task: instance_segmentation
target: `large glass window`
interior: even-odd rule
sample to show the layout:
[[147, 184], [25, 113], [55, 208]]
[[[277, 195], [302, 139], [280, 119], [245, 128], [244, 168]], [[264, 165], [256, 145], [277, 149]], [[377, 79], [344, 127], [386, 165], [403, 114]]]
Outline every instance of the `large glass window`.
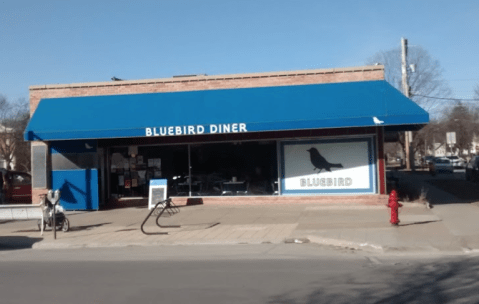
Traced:
[[[168, 196], [204, 196], [239, 195], [269, 195], [277, 193], [277, 176], [276, 143], [272, 142], [245, 142], [201, 144], [183, 145], [130, 147], [110, 148], [110, 192], [113, 198], [132, 197], [148, 197], [149, 179], [168, 179]], [[187, 166], [190, 158], [191, 170]]]
[[224, 143], [191, 145], [192, 189], [192, 196], [198, 196], [241, 195], [272, 195], [277, 189], [277, 177], [276, 142], [235, 142], [233, 143]]
[[[170, 193], [176, 193], [172, 183], [179, 176], [186, 176], [188, 173], [188, 149], [187, 145], [181, 145], [177, 146], [154, 146], [110, 148], [110, 190], [113, 198], [130, 197], [148, 197], [148, 187], [150, 179], [168, 179]], [[188, 195], [187, 192], [181, 195]]]

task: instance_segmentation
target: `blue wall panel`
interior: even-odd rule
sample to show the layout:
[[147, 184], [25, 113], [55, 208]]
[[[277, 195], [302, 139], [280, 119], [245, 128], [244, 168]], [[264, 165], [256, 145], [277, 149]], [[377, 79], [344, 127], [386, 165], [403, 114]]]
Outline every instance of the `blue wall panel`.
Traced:
[[60, 204], [67, 210], [99, 210], [98, 179], [98, 171], [95, 169], [87, 169], [85, 170], [64, 170], [52, 171], [52, 189], [55, 190], [60, 189], [61, 193]]

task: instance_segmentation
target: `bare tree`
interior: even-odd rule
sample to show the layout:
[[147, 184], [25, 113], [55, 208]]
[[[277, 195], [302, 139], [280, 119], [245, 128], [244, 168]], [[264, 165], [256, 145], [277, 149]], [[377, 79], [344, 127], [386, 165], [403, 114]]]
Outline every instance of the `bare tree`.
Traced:
[[[445, 134], [446, 130], [444, 121], [433, 120], [429, 121], [431, 122], [418, 132], [416, 132], [414, 140], [412, 144], [412, 148], [414, 152], [418, 152], [422, 155], [427, 155], [429, 151], [435, 154], [434, 152], [443, 147], [446, 143]], [[404, 134], [401, 134], [400, 145], [404, 146]]]
[[[436, 97], [443, 98], [451, 96], [451, 90], [448, 84], [444, 79], [442, 75], [443, 71], [438, 60], [433, 59], [428, 52], [419, 46], [410, 46], [408, 50], [408, 64], [415, 64], [415, 73], [409, 73], [409, 84], [411, 88], [411, 99], [427, 111], [434, 115], [441, 113], [442, 109], [445, 104], [444, 100], [433, 98]], [[402, 92], [401, 47], [393, 49], [379, 52], [372, 56], [367, 62], [369, 64], [379, 63], [385, 65], [385, 80]]]
[[459, 154], [463, 154], [466, 150], [468, 154], [472, 147], [472, 143], [474, 136], [474, 132], [476, 128], [477, 122], [477, 111], [459, 102], [457, 104], [449, 109], [445, 113], [444, 123], [445, 132], [456, 132], [456, 142], [454, 146], [454, 150], [458, 150]]
[[15, 103], [9, 102], [4, 96], [0, 95], [0, 158], [3, 158], [5, 169], [14, 169], [14, 165], [19, 170], [29, 172], [31, 167], [30, 162], [30, 143], [23, 140], [23, 133], [29, 120], [29, 115], [28, 104], [25, 100], [21, 100]]
[[24, 110], [21, 111], [18, 117], [15, 128], [16, 130], [15, 135], [16, 147], [14, 151], [15, 162], [16, 166], [16, 170], [31, 173], [31, 145], [29, 141], [24, 140], [23, 134], [30, 120], [30, 112], [27, 105]]
[[[415, 73], [409, 73], [409, 84], [411, 88], [411, 99], [424, 109], [430, 113], [432, 118], [439, 118], [445, 106], [447, 106], [447, 101], [438, 98], [446, 98], [451, 96], [451, 90], [448, 84], [444, 79], [442, 75], [443, 71], [438, 60], [433, 59], [430, 54], [426, 50], [419, 46], [410, 46], [408, 50], [408, 64], [415, 64]], [[379, 63], [385, 65], [385, 79], [398, 90], [402, 91], [401, 48], [399, 47], [386, 51], [382, 51], [377, 53], [367, 60], [367, 64], [372, 64]], [[427, 149], [424, 145], [428, 144], [428, 138], [432, 134], [430, 128], [426, 128], [414, 133], [411, 145], [413, 155], [418, 152], [426, 153]], [[405, 152], [404, 134], [401, 134], [398, 141]]]

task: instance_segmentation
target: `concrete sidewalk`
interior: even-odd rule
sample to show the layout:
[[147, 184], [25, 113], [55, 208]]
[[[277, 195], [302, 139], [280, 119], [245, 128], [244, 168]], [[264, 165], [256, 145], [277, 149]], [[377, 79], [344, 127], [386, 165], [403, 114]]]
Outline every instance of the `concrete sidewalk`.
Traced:
[[399, 215], [401, 222], [399, 228], [389, 225], [389, 211], [386, 206], [378, 205], [339, 204], [327, 205], [312, 202], [306, 204], [231, 205], [227, 206], [215, 205], [180, 206], [179, 212], [170, 216], [166, 214], [160, 220], [161, 225], [180, 225], [180, 228], [170, 228], [162, 229], [156, 226], [154, 216], [150, 219], [145, 227], [146, 232], [163, 232], [168, 234], [148, 235], [143, 234], [140, 229], [141, 224], [149, 212], [147, 208], [136, 207], [102, 211], [84, 212], [69, 212], [68, 217], [71, 223], [71, 231], [66, 233], [58, 232], [56, 241], [51, 231], [47, 231], [41, 238], [36, 221], [8, 222], [0, 223], [0, 249], [17, 248], [63, 248], [172, 245], [215, 244], [305, 243], [313, 243], [379, 252], [479, 252], [479, 204], [469, 201], [464, 201], [426, 182], [431, 176], [399, 172], [400, 180], [427, 192], [428, 199], [434, 206], [429, 210], [424, 204], [414, 203], [405, 203]]
[[161, 218], [160, 223], [166, 225], [181, 225], [180, 228], [159, 229], [151, 218], [144, 230], [151, 232], [168, 232], [162, 235], [144, 235], [139, 227], [148, 213], [147, 208], [127, 208], [103, 211], [85, 212], [70, 212], [68, 216], [72, 227], [70, 232], [57, 232], [57, 239], [53, 240], [53, 233], [47, 230], [41, 238], [35, 221], [12, 222], [0, 223], [0, 249], [27, 248], [41, 249], [62, 248], [172, 245], [215, 244], [250, 244], [291, 242], [298, 243], [312, 242], [327, 245], [380, 252], [437, 251], [469, 252], [479, 250], [479, 226], [477, 219], [479, 215], [479, 208], [471, 204], [444, 205], [428, 209], [423, 204], [405, 203], [400, 214], [401, 222], [399, 228], [389, 225], [389, 210], [384, 206], [303, 204], [298, 205], [238, 206], [182, 206], [179, 213]]

